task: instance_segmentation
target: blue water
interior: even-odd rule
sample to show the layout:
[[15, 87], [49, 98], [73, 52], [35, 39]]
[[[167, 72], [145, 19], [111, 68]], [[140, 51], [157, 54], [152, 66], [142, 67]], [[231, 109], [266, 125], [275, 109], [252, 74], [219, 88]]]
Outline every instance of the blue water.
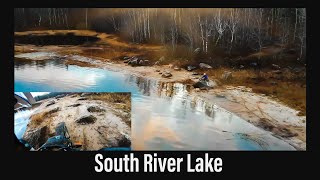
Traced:
[[[135, 150], [293, 150], [293, 147], [283, 141], [271, 136], [270, 133], [256, 127], [237, 116], [219, 107], [215, 106], [213, 102], [208, 103], [201, 99], [197, 98], [191, 97], [187, 91], [188, 87], [178, 83], [163, 83], [123, 73], [97, 68], [80, 67], [73, 65], [66, 65], [60, 60], [48, 60], [43, 62], [33, 61], [25, 61], [15, 60], [15, 79], [14, 88], [16, 92], [131, 92], [132, 100], [132, 148]], [[238, 135], [239, 133], [248, 134], [259, 139], [267, 144], [267, 146], [262, 146], [250, 139], [242, 138]]]

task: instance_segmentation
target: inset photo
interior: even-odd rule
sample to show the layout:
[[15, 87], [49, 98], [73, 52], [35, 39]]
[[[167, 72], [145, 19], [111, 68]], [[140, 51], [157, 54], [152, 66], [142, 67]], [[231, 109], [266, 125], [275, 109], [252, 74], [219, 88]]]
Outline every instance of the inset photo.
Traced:
[[15, 99], [14, 114], [14, 132], [19, 142], [31, 151], [123, 151], [131, 150], [131, 93], [82, 93], [60, 92], [14, 92]]

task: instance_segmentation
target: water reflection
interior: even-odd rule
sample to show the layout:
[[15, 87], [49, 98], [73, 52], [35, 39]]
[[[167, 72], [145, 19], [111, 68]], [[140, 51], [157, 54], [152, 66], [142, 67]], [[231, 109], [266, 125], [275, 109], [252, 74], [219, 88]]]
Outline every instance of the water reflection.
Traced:
[[[209, 102], [201, 98], [190, 96], [190, 87], [179, 83], [166, 83], [132, 75], [102, 69], [81, 67], [72, 65], [65, 66], [63, 61], [55, 60], [38, 62], [33, 61], [28, 63], [21, 61], [15, 63], [15, 91], [24, 92], [35, 92], [39, 91], [50, 92], [58, 91], [87, 92], [131, 92], [132, 96], [132, 148], [136, 150], [234, 150], [242, 149], [243, 150], [257, 150], [265, 148], [276, 150], [289, 150], [293, 149], [290, 145], [274, 137], [267, 132], [256, 127], [237, 116], [215, 105], [214, 102]], [[255, 138], [248, 139], [242, 138], [238, 134], [247, 134], [267, 143], [268, 147], [262, 147], [251, 140]]]

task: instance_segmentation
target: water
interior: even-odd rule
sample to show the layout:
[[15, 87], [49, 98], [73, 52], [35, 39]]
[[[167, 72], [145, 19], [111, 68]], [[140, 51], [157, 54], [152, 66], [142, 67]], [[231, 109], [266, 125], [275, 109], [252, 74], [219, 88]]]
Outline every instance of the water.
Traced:
[[115, 72], [104, 69], [83, 67], [72, 65], [65, 65], [62, 60], [33, 61], [27, 61], [15, 60], [15, 91], [22, 92], [63, 92], [131, 92], [132, 98], [132, 148], [135, 150], [294, 150], [294, 148], [287, 143], [279, 139], [274, 137], [268, 132], [256, 127], [237, 116], [215, 105], [214, 102], [207, 103], [202, 99], [190, 96], [187, 90], [188, 87], [178, 83], [163, 83], [149, 80], [120, 72]]
[[27, 110], [18, 110], [14, 115], [15, 119], [14, 124], [14, 131], [18, 139], [22, 139], [23, 135], [26, 130], [27, 125], [29, 121], [29, 119], [31, 115], [34, 111], [35, 110], [31, 110], [25, 109]]

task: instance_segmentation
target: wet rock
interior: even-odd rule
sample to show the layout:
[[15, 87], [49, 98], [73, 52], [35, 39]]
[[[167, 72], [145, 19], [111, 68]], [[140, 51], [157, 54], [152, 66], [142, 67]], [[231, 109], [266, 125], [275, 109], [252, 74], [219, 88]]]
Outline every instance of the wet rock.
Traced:
[[160, 58], [159, 59], [160, 62], [165, 61], [165, 57], [163, 56]]
[[162, 73], [162, 77], [167, 78], [171, 77], [172, 75], [170, 71], [166, 71]]
[[196, 48], [194, 51], [195, 54], [199, 54], [201, 52], [201, 48]]
[[50, 100], [46, 106], [47, 107], [52, 105], [56, 103], [54, 102], [56, 101], [52, 100], [51, 101]]
[[47, 130], [48, 130], [47, 126], [45, 126], [31, 130], [29, 130], [24, 134], [23, 139], [24, 140], [30, 144], [34, 149], [38, 149], [41, 145], [45, 143], [47, 138], [46, 139]]
[[181, 69], [178, 67], [174, 67], [174, 70], [179, 71]]
[[195, 88], [204, 89], [208, 89], [213, 88], [207, 84], [208, 83], [201, 81], [199, 81], [193, 84], [194, 89]]
[[228, 80], [232, 78], [232, 72], [229, 71], [225, 71], [222, 75], [222, 77], [220, 77], [224, 80]]
[[200, 68], [205, 69], [210, 69], [213, 68], [209, 65], [204, 63], [200, 63], [199, 66]]
[[123, 60], [127, 60], [131, 58], [127, 56], [125, 56], [124, 55]]
[[86, 109], [90, 112], [105, 112], [105, 109], [102, 108], [98, 106], [91, 106]]
[[68, 105], [67, 107], [77, 107], [81, 105], [82, 104], [77, 103], [77, 104]]
[[79, 118], [75, 121], [77, 124], [85, 125], [87, 124], [91, 124], [96, 123], [94, 122], [98, 119], [92, 115], [86, 115], [84, 116], [83, 116]]
[[130, 60], [128, 59], [126, 60], [124, 60], [123, 63], [129, 63]]
[[196, 69], [196, 67], [191, 65], [190, 65], [186, 67], [188, 68], [187, 69], [188, 71], [192, 71], [192, 70]]
[[198, 75], [200, 74], [196, 72], [192, 72], [192, 75], [196, 76], [194, 75]]
[[272, 68], [275, 69], [280, 69], [280, 66], [275, 64], [272, 64]]
[[61, 110], [60, 107], [57, 107], [53, 109], [47, 112], [50, 114], [52, 114]]

